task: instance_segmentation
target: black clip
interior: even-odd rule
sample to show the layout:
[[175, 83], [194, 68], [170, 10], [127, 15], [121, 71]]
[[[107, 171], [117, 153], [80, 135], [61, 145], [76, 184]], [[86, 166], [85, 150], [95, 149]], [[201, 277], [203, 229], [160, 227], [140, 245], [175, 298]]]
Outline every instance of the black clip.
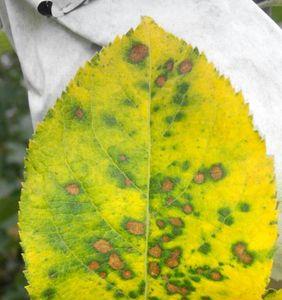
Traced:
[[53, 3], [52, 1], [43, 1], [38, 5], [37, 9], [39, 13], [45, 16], [52, 16], [52, 11], [51, 11]]

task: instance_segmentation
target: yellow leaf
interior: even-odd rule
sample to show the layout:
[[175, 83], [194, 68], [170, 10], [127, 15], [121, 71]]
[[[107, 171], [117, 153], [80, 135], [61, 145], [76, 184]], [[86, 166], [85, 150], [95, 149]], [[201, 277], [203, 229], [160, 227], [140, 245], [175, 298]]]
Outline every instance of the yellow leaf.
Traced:
[[26, 171], [20, 206], [20, 230], [27, 270], [28, 290], [32, 298], [47, 299], [177, 299], [250, 300], [261, 299], [270, 274], [273, 250], [277, 234], [277, 219], [273, 162], [266, 154], [264, 142], [253, 128], [249, 112], [241, 93], [235, 93], [228, 80], [219, 74], [203, 54], [157, 26], [150, 18], [144, 18], [139, 26], [105, 48], [80, 70], [37, 130], [30, 144], [26, 164]]

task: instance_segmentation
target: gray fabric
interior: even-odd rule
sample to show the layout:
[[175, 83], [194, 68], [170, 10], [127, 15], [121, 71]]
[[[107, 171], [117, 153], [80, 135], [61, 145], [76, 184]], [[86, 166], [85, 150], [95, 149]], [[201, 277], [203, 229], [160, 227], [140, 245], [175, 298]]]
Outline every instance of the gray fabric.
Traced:
[[[242, 90], [254, 119], [255, 126], [266, 140], [268, 154], [274, 155], [278, 189], [278, 198], [282, 200], [282, 50], [282, 36], [281, 29], [272, 21], [250, 0], [239, 0], [233, 1], [217, 0], [94, 0], [86, 2], [75, 0], [56, 0], [54, 13], [58, 18], [47, 18], [40, 15], [36, 8], [41, 0], [0, 0], [1, 7], [5, 4], [5, 11], [0, 13], [5, 28], [10, 30], [10, 34], [19, 57], [28, 91], [30, 107], [34, 126], [38, 123], [60, 95], [67, 83], [74, 75], [77, 69], [98, 50], [100, 46], [107, 45], [116, 35], [125, 33], [132, 27], [138, 24], [142, 15], [152, 16], [161, 26], [205, 52], [209, 60], [213, 62], [219, 71], [230, 79], [236, 90]], [[277, 254], [273, 274], [273, 278], [282, 279], [282, 246], [280, 245]], [[282, 236], [279, 241], [282, 245]]]

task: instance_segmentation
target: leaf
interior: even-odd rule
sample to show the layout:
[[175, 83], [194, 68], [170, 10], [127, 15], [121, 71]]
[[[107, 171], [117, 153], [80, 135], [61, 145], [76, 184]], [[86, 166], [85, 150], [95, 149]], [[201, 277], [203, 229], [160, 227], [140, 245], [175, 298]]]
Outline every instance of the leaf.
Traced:
[[150, 18], [144, 18], [139, 26], [105, 48], [80, 70], [44, 121], [39, 126], [30, 144], [26, 164], [26, 176], [20, 204], [20, 227], [29, 284], [28, 289], [31, 297], [43, 299], [77, 299], [78, 294], [84, 299], [202, 299], [261, 299], [270, 274], [274, 244], [277, 236], [275, 188], [272, 159], [266, 156], [265, 144], [254, 129], [241, 93], [235, 93], [227, 79], [219, 75], [203, 54], [157, 26]]
[[264, 299], [267, 300], [281, 300], [282, 298], [282, 290], [274, 291], [274, 290], [270, 292]]

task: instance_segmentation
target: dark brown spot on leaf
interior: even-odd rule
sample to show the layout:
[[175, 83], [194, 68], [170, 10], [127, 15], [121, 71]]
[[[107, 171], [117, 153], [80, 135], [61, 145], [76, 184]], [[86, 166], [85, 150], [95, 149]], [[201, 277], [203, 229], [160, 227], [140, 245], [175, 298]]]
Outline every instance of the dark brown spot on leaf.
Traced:
[[147, 46], [143, 44], [135, 44], [131, 49], [129, 55], [129, 60], [134, 63], [138, 63], [144, 60], [148, 55], [149, 50]]
[[122, 161], [127, 161], [127, 159], [126, 155], [122, 154], [119, 156], [119, 160]]
[[174, 61], [171, 59], [170, 59], [166, 62], [165, 66], [166, 70], [170, 72], [173, 70], [174, 65]]
[[238, 260], [244, 264], [251, 264], [253, 261], [253, 255], [247, 251], [247, 247], [245, 243], [241, 242], [239, 242], [233, 246], [233, 251], [234, 255], [238, 258]]
[[166, 205], [170, 205], [173, 204], [174, 200], [175, 199], [171, 196], [170, 195], [167, 199], [166, 203], [168, 204]]
[[80, 192], [80, 188], [77, 184], [73, 183], [72, 184], [68, 184], [65, 188], [68, 194], [73, 195], [78, 195]]
[[204, 183], [205, 179], [205, 174], [202, 172], [198, 172], [194, 177], [194, 179], [193, 179], [196, 184], [200, 184]]
[[75, 115], [78, 119], [82, 119], [84, 115], [84, 111], [80, 108], [77, 108], [75, 111]]
[[160, 273], [160, 268], [158, 263], [156, 262], [149, 262], [149, 274], [153, 277], [157, 277]]
[[106, 278], [107, 274], [105, 271], [103, 271], [99, 273], [99, 276], [104, 279]]
[[164, 221], [162, 220], [157, 220], [156, 222], [157, 226], [161, 229], [165, 228], [166, 225]]
[[192, 65], [191, 60], [190, 62], [187, 58], [186, 60], [182, 61], [179, 66], [179, 70], [178, 68], [180, 74], [185, 74], [191, 71], [192, 69]]
[[222, 278], [222, 276], [220, 272], [216, 271], [212, 271], [210, 275], [210, 278], [215, 281], [220, 281]]
[[179, 264], [179, 260], [181, 253], [180, 249], [174, 249], [170, 254], [169, 258], [166, 261], [166, 265], [170, 268], [174, 268], [178, 266]]
[[132, 272], [129, 270], [124, 270], [122, 273], [122, 277], [125, 279], [131, 279], [133, 276]]
[[109, 258], [109, 264], [111, 268], [115, 270], [119, 270], [123, 268], [123, 264], [124, 265], [122, 260], [121, 259], [118, 254], [114, 253], [112, 253]]
[[130, 233], [136, 235], [143, 235], [145, 231], [145, 226], [142, 222], [134, 221], [130, 221], [126, 223], [126, 230]]
[[189, 204], [184, 204], [186, 205], [183, 205], [182, 209], [185, 214], [191, 214], [193, 211], [193, 206]]
[[125, 178], [124, 182], [125, 186], [131, 186], [133, 184], [132, 180], [128, 179], [130, 178]]
[[169, 242], [171, 239], [168, 235], [163, 235], [162, 237], [162, 241], [165, 243]]
[[89, 269], [92, 270], [97, 270], [100, 266], [99, 262], [95, 261], [91, 262], [89, 265]]
[[215, 165], [213, 165], [210, 169], [210, 175], [214, 181], [217, 181], [223, 178], [224, 174], [224, 171], [221, 165], [219, 164]]
[[171, 224], [172, 225], [176, 227], [183, 227], [184, 223], [183, 222], [180, 218], [176, 217], [173, 217], [169, 219], [169, 220]]
[[99, 239], [101, 240], [96, 241], [93, 245], [94, 248], [99, 252], [104, 254], [107, 253], [112, 250], [112, 248], [111, 244], [107, 241], [103, 239]]
[[162, 184], [162, 191], [166, 192], [170, 192], [174, 187], [174, 184], [171, 180], [167, 178], [167, 179], [164, 180]]
[[149, 253], [152, 257], [159, 258], [161, 257], [162, 251], [161, 247], [158, 244], [154, 246], [149, 249]]
[[168, 292], [172, 294], [178, 293], [179, 289], [179, 287], [173, 284], [169, 283], [168, 283], [166, 287], [167, 287]]
[[157, 77], [155, 81], [155, 84], [159, 87], [165, 86], [164, 85], [167, 79], [164, 75], [161, 75]]

